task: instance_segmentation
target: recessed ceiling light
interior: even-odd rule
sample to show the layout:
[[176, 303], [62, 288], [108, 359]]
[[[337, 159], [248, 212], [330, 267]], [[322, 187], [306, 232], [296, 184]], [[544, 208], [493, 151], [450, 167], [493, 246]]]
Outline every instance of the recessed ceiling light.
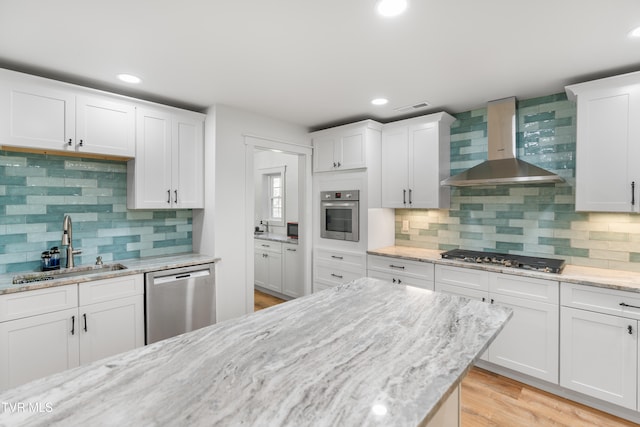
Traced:
[[628, 37], [633, 38], [640, 38], [640, 27], [637, 27], [628, 33]]
[[119, 74], [117, 77], [122, 81], [127, 83], [136, 84], [140, 83], [141, 79], [138, 77], [133, 75], [127, 74]]
[[407, 0], [379, 0], [376, 7], [377, 12], [381, 15], [387, 17], [393, 17], [399, 15], [405, 11], [408, 5]]
[[378, 106], [384, 105], [388, 103], [388, 100], [385, 98], [376, 98], [371, 101], [371, 104]]

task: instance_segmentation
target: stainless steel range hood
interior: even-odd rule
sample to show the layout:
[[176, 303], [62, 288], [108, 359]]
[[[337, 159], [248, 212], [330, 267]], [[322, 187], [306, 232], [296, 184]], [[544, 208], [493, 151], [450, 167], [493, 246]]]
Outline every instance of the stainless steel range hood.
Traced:
[[564, 182], [563, 178], [551, 172], [516, 158], [516, 101], [514, 97], [488, 102], [487, 110], [488, 160], [461, 173], [441, 181], [441, 185], [450, 186], [469, 186], [511, 184], [553, 183]]

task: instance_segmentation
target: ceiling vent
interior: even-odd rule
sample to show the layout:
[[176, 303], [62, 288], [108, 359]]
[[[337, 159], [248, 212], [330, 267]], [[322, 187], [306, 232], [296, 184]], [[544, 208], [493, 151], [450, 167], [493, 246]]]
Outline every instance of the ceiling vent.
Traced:
[[428, 107], [431, 105], [427, 102], [426, 101], [415, 104], [396, 108], [393, 110], [402, 113], [404, 113], [411, 112], [423, 109]]

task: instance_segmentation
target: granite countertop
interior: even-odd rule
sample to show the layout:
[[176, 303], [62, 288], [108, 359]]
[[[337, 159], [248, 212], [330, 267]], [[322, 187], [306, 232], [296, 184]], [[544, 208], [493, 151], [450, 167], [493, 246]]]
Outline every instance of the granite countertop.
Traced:
[[[93, 272], [90, 271], [85, 274], [75, 276], [37, 282], [22, 284], [13, 284], [13, 278], [16, 276], [33, 274], [38, 272], [24, 272], [5, 274], [0, 275], [0, 295], [10, 293], [47, 288], [57, 286], [110, 278], [134, 274], [139, 274], [148, 272], [215, 262], [221, 260], [212, 256], [190, 253], [164, 256], [140, 258], [104, 263], [107, 264], [121, 264], [127, 268], [120, 270]], [[55, 270], [52, 274], [56, 274]]]
[[287, 236], [274, 233], [254, 233], [254, 239], [273, 241], [294, 244], [298, 244], [298, 239], [288, 238]]
[[640, 292], [640, 273], [625, 271], [578, 266], [567, 264], [561, 274], [547, 273], [499, 266], [488, 264], [477, 264], [454, 260], [442, 259], [439, 254], [444, 251], [400, 246], [392, 246], [368, 251], [367, 254], [385, 256], [402, 259], [483, 270], [544, 279], [555, 280], [563, 282], [580, 284], [627, 291]]
[[[428, 421], [492, 341], [511, 315], [511, 309], [369, 278], [362, 279], [250, 314], [32, 382], [0, 394], [0, 402], [33, 404], [51, 408], [50, 412], [0, 411], [0, 425], [169, 425], [319, 426], [352, 425], [409, 426]], [[375, 415], [372, 405], [385, 405], [386, 415]]]

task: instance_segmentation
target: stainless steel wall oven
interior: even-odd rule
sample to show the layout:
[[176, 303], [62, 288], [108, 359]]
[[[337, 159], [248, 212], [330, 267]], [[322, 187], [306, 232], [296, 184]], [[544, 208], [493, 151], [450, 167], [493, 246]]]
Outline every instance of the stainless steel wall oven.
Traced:
[[321, 238], [351, 241], [355, 242], [359, 241], [359, 190], [348, 190], [346, 191], [325, 191], [321, 192]]

